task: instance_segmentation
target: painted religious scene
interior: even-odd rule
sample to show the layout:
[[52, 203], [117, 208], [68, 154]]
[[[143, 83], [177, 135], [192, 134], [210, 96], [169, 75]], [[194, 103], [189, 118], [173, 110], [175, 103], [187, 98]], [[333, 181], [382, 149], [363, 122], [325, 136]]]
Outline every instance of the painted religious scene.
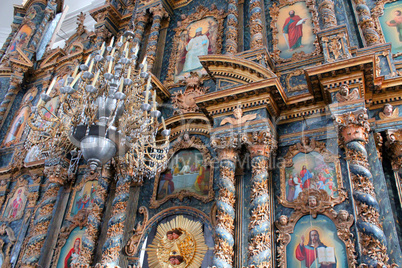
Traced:
[[82, 238], [85, 232], [86, 228], [81, 229], [77, 226], [70, 234], [65, 244], [61, 250], [60, 253], [58, 261], [57, 268], [69, 268], [73, 267], [74, 264], [80, 264], [78, 263], [78, 259], [82, 246]]
[[292, 57], [293, 54], [303, 52], [307, 54], [311, 53], [315, 50], [314, 41], [316, 37], [313, 33], [312, 17], [307, 7], [305, 2], [298, 2], [292, 5], [280, 8], [277, 23], [278, 32], [277, 36], [278, 42], [278, 48], [281, 52], [280, 57], [284, 59], [288, 59]]
[[348, 267], [345, 244], [338, 238], [335, 224], [327, 217], [323, 215], [318, 215], [315, 219], [309, 215], [301, 217], [295, 226], [294, 231], [291, 235], [291, 240], [286, 249], [287, 255], [287, 267], [319, 268], [339, 268]]
[[379, 19], [384, 36], [386, 42], [390, 42], [392, 45], [392, 53], [396, 54], [397, 53], [402, 52], [402, 3], [398, 1], [392, 3], [388, 3], [384, 5], [384, 13]]
[[185, 77], [189, 76], [190, 72], [197, 72], [201, 75], [206, 73], [197, 57], [210, 54], [215, 54], [217, 49], [218, 27], [218, 23], [214, 17], [208, 17], [189, 24], [187, 28], [181, 32], [179, 41], [177, 59], [175, 71], [175, 77], [174, 81], [177, 82], [184, 79]]
[[9, 130], [9, 132], [6, 138], [4, 143], [7, 144], [14, 143], [19, 141], [23, 133], [23, 131], [27, 122], [30, 110], [28, 106], [25, 106], [25, 107], [21, 109], [18, 115], [13, 122]]
[[23, 25], [15, 37], [11, 44], [9, 48], [9, 52], [13, 52], [14, 51], [18, 48], [20, 48], [24, 45], [26, 45], [29, 40], [28, 39], [30, 36], [32, 32], [32, 29], [27, 25]]
[[15, 219], [16, 220], [22, 217], [24, 213], [25, 206], [27, 201], [27, 195], [26, 191], [27, 191], [25, 187], [20, 187], [18, 188], [17, 188], [14, 194], [9, 200], [6, 207], [4, 212], [3, 217], [4, 218], [11, 221]]
[[303, 190], [308, 189], [325, 190], [331, 197], [338, 197], [337, 188], [337, 179], [335, 165], [334, 163], [326, 163], [323, 158], [323, 156], [316, 152], [311, 152], [307, 154], [299, 153], [293, 159], [293, 166], [285, 169], [286, 183], [286, 200], [290, 202], [294, 201]]
[[157, 199], [162, 199], [172, 194], [185, 190], [190, 192], [194, 192], [200, 195], [208, 195], [211, 186], [209, 185], [210, 177], [210, 168], [203, 165], [203, 157], [199, 150], [195, 149], [185, 149], [187, 150], [182, 150], [175, 154], [169, 162], [167, 168], [160, 176], [160, 180], [158, 186]]
[[91, 207], [93, 203], [96, 191], [98, 186], [98, 182], [96, 181], [89, 181], [84, 184], [82, 188], [76, 192], [72, 206], [70, 216], [72, 217], [76, 215], [79, 211], [83, 209], [87, 209]]

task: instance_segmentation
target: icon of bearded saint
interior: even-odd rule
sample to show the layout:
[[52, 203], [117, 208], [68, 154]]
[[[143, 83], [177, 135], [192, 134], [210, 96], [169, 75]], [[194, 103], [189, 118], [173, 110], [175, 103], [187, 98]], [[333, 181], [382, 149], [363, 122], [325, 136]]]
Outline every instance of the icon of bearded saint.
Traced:
[[178, 216], [171, 221], [159, 225], [157, 229], [157, 233], [152, 243], [147, 250], [149, 258], [148, 261], [150, 267], [177, 268], [186, 267], [196, 268], [200, 267], [205, 254], [208, 249], [205, 242], [201, 223], [187, 219], [182, 216]]

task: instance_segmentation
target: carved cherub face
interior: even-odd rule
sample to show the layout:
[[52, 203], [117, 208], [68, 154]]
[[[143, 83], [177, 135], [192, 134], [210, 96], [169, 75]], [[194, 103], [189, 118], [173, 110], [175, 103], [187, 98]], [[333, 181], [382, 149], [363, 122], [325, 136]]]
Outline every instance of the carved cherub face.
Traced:
[[340, 86], [340, 88], [339, 93], [343, 96], [347, 96], [349, 93], [349, 89], [347, 85], [344, 84]]
[[285, 215], [281, 215], [279, 218], [279, 223], [283, 226], [287, 225], [288, 221], [288, 217]]
[[317, 200], [315, 196], [309, 196], [308, 201], [308, 206], [312, 208], [316, 207], [317, 205]]
[[241, 108], [236, 108], [233, 112], [234, 115], [236, 119], [240, 119], [242, 117], [243, 113]]
[[346, 221], [348, 219], [349, 213], [345, 210], [340, 210], [338, 216], [342, 221]]
[[390, 104], [385, 104], [383, 110], [384, 115], [388, 116], [392, 115], [393, 110], [393, 106]]

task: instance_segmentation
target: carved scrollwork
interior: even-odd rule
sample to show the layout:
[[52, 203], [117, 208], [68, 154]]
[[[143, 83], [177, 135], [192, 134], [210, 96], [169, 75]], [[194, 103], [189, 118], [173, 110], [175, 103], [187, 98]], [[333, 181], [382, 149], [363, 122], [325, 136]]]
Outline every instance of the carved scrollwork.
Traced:
[[140, 221], [138, 222], [136, 228], [132, 231], [134, 232], [132, 236], [130, 238], [125, 247], [125, 253], [129, 256], [135, 256], [138, 250], [138, 247], [144, 233], [145, 228], [148, 222], [148, 214], [149, 216], [148, 209], [143, 206], [139, 208], [139, 213], [144, 215], [144, 218], [142, 222]]
[[308, 88], [307, 84], [303, 84], [297, 83], [297, 85], [292, 85], [291, 80], [292, 78], [297, 76], [304, 75], [304, 70], [300, 69], [289, 73], [286, 77], [286, 85], [289, 92], [303, 91], [304, 90], [308, 89]]

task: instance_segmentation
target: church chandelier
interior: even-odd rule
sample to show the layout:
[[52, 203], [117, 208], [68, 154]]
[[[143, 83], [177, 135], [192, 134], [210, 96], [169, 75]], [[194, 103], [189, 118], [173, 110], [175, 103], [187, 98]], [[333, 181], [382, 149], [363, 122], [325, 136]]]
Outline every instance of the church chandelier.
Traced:
[[45, 105], [52, 99], [51, 94], [56, 82], [57, 76], [53, 79], [47, 91], [43, 93], [28, 122], [33, 132], [28, 140], [31, 146], [38, 146], [44, 150], [45, 146], [50, 153], [49, 157], [55, 157], [57, 153], [66, 155], [71, 151], [71, 157], [77, 156], [77, 147], [92, 170], [110, 161], [113, 157], [117, 157], [119, 164], [124, 164], [127, 168], [129, 175], [142, 178], [152, 176], [166, 166], [169, 143], [170, 130], [166, 129], [164, 119], [161, 115], [156, 98], [156, 89], [152, 90], [151, 77], [147, 70], [146, 57], [138, 69], [135, 68], [139, 49], [138, 44], [134, 45], [133, 39], [134, 35], [132, 31], [128, 31], [115, 43], [113, 37], [108, 47], [103, 43], [100, 49], [90, 55], [85, 63], [76, 67], [73, 74], [65, 79], [64, 83], [60, 88], [60, 104], [57, 110], [51, 111]]

